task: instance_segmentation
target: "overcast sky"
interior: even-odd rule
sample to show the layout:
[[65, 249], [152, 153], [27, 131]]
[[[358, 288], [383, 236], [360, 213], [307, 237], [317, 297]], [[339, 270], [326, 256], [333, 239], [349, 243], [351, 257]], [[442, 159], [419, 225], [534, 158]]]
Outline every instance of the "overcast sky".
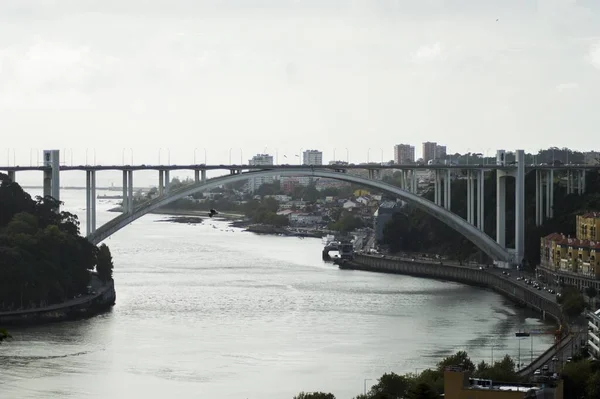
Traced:
[[[351, 162], [371, 160], [392, 159], [393, 144], [412, 143], [420, 154], [422, 141], [437, 141], [448, 146], [449, 152], [492, 152], [497, 148], [533, 150], [554, 145], [586, 150], [599, 147], [600, 112], [600, 2], [591, 0], [204, 0], [1, 0], [0, 5], [0, 129], [1, 135], [0, 164], [12, 163], [27, 164], [36, 158], [29, 149], [66, 148], [76, 164], [85, 163], [85, 150], [100, 163], [122, 163], [123, 148], [132, 148], [135, 163], [157, 163], [159, 148], [169, 148], [171, 163], [193, 163], [195, 147], [197, 162], [204, 162], [204, 148], [208, 163], [227, 163], [231, 152], [234, 163], [258, 152], [278, 153], [280, 163], [307, 148], [321, 149], [326, 159], [346, 157], [346, 147]], [[161, 162], [166, 162], [167, 150], [163, 150]]]

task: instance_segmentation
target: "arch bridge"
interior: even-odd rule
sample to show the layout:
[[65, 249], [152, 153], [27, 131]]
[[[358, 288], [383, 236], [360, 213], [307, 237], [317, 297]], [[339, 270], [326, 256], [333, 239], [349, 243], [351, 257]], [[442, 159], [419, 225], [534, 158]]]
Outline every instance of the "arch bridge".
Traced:
[[226, 184], [245, 180], [252, 177], [287, 176], [296, 176], [326, 178], [351, 183], [378, 190], [395, 196], [435, 217], [466, 237], [485, 253], [493, 259], [505, 262], [513, 262], [513, 254], [479, 229], [451, 211], [415, 194], [379, 180], [374, 180], [344, 173], [307, 167], [300, 167], [295, 169], [279, 170], [262, 170], [217, 177], [183, 187], [143, 203], [136, 207], [128, 207], [123, 214], [113, 219], [89, 234], [88, 239], [96, 245], [137, 219], [176, 200]]

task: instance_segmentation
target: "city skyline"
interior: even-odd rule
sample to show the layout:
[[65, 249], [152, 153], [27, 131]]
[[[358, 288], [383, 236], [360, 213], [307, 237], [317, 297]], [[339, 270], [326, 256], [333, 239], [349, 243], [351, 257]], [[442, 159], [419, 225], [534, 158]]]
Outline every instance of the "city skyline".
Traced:
[[329, 153], [337, 146], [343, 160], [346, 146], [351, 158], [372, 146], [371, 157], [380, 160], [379, 148], [384, 148], [384, 159], [393, 159], [392, 147], [399, 142], [442, 142], [457, 152], [485, 152], [487, 148], [522, 148], [530, 152], [552, 143], [584, 150], [600, 121], [594, 107], [600, 98], [600, 19], [596, 4], [556, 0], [551, 2], [480, 0], [476, 2], [402, 2], [265, 1], [260, 8], [235, 1], [220, 2], [175, 0], [171, 2], [132, 0], [126, 5], [110, 0], [98, 6], [89, 1], [50, 3], [34, 0], [26, 3], [7, 0], [0, 5], [0, 101], [4, 148], [18, 148], [27, 153], [29, 148], [96, 148], [99, 163], [120, 162], [122, 147], [134, 148], [135, 157], [147, 163], [156, 159], [156, 148], [171, 148], [172, 158], [193, 157], [189, 148], [203, 142], [214, 162], [228, 162], [230, 142], [245, 149], [246, 156], [279, 147], [280, 154], [300, 154], [301, 148], [315, 147]]

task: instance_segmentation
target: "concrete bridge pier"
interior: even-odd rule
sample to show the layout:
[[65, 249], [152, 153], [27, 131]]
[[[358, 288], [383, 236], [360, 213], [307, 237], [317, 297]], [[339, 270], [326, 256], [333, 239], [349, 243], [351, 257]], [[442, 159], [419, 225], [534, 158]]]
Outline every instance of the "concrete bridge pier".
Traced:
[[159, 196], [162, 196], [164, 193], [164, 172], [163, 170], [159, 170], [159, 175], [158, 192]]
[[128, 170], [127, 173], [127, 194], [128, 198], [127, 205], [128, 205], [127, 210], [128, 213], [133, 213], [134, 206], [133, 199], [134, 198], [133, 193], [133, 170]]
[[581, 175], [580, 177], [581, 179], [581, 194], [585, 194], [586, 190], [586, 171], [585, 169], [580, 171]]
[[8, 171], [7, 173], [8, 177], [12, 182], [16, 182], [16, 172], [14, 171]]
[[123, 170], [123, 174], [122, 193], [122, 209], [123, 213], [129, 212], [128, 211], [129, 207], [128, 202], [129, 204], [128, 189], [128, 172], [127, 170]]
[[86, 231], [88, 235], [96, 231], [96, 171], [92, 170], [86, 170]]
[[434, 172], [435, 177], [434, 184], [434, 203], [439, 206], [441, 206], [441, 189], [442, 191], [441, 184], [441, 177], [439, 172], [440, 171], [436, 169]]
[[206, 170], [201, 170], [201, 180], [204, 184], [205, 183], [207, 179], [206, 174]]
[[170, 189], [170, 171], [168, 170], [164, 170], [164, 183], [165, 185], [164, 190], [165, 194], [168, 194]]
[[199, 183], [200, 179], [200, 170], [194, 170], [194, 179], [195, 183]]
[[[506, 247], [506, 203], [505, 199], [506, 195], [506, 180], [507, 176], [506, 172], [497, 169], [496, 194], [496, 242], [505, 249]], [[497, 150], [497, 164], [504, 166], [505, 162], [504, 156], [506, 152], [503, 150]]]
[[411, 173], [411, 192], [416, 194], [417, 192], [418, 186], [418, 182], [416, 172], [416, 170], [412, 170]]
[[479, 172], [479, 175], [477, 189], [477, 198], [478, 196], [477, 203], [477, 226], [480, 231], [484, 231], [484, 223], [485, 219], [484, 210], [485, 209], [484, 200], [485, 171], [482, 168]]
[[517, 264], [521, 264], [523, 257], [524, 259], [525, 239], [525, 155], [524, 150], [516, 150], [516, 157], [517, 167], [515, 179], [515, 256], [516, 256], [515, 260]]
[[451, 210], [451, 171], [452, 170], [448, 169], [445, 172], [444, 191], [444, 206], [447, 210]]
[[46, 169], [44, 171], [43, 183], [44, 189], [44, 196], [50, 196], [60, 201], [60, 150], [43, 150], [43, 164]]

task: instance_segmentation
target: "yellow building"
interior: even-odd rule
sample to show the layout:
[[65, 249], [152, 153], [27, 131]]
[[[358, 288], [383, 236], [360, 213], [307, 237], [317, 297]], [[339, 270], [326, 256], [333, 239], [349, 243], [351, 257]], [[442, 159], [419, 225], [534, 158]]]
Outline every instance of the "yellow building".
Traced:
[[583, 240], [600, 241], [600, 212], [591, 212], [581, 215], [577, 215], [576, 220], [576, 235], [578, 239]]
[[[489, 380], [477, 379], [469, 378], [468, 374], [457, 368], [448, 368], [444, 373], [444, 399], [522, 399], [526, 397], [550, 397], [556, 399], [563, 399], [563, 384], [561, 379], [554, 388], [542, 387], [536, 384], [510, 383], [502, 383]], [[536, 396], [525, 396], [534, 392]]]

